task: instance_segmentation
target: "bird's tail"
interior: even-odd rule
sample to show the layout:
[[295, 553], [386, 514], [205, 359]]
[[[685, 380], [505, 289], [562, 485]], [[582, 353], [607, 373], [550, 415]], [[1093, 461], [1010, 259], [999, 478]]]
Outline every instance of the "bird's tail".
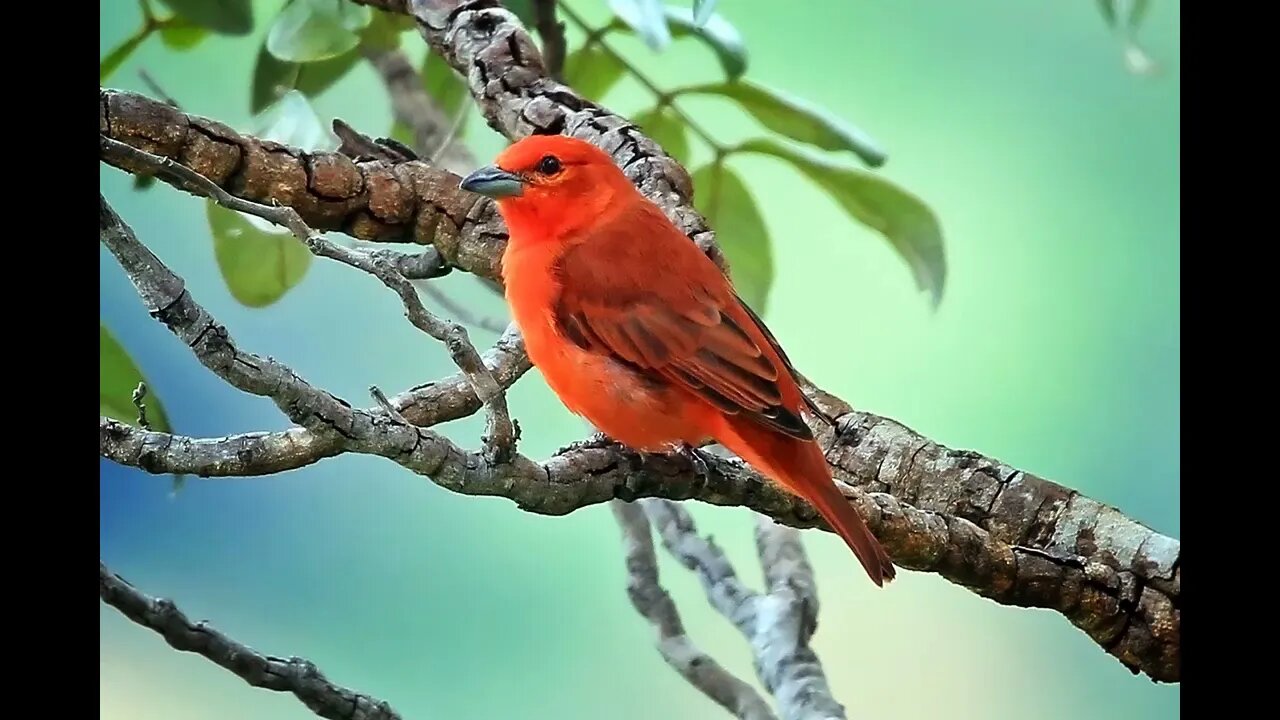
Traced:
[[804, 441], [759, 426], [746, 419], [725, 418], [726, 429], [717, 440], [759, 471], [778, 482], [786, 489], [810, 502], [831, 527], [848, 545], [878, 587], [895, 578], [896, 571], [890, 559], [863, 519], [834, 484], [829, 467], [819, 446], [812, 440]]

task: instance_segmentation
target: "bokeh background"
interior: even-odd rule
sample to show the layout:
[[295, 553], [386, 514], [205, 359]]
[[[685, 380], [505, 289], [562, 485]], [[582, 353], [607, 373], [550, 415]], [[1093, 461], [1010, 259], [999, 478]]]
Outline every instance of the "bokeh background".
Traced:
[[[879, 138], [891, 157], [883, 173], [929, 202], [942, 221], [950, 270], [942, 305], [933, 312], [890, 247], [785, 165], [763, 157], [734, 159], [761, 207], [775, 245], [777, 278], [766, 317], [803, 373], [857, 406], [893, 417], [950, 446], [976, 449], [1110, 503], [1166, 535], [1179, 536], [1179, 116], [1180, 14], [1177, 2], [1154, 0], [1140, 38], [1163, 71], [1152, 78], [1126, 73], [1119, 43], [1089, 0], [949, 0], [820, 0], [784, 5], [766, 0], [721, 0], [719, 11], [740, 29], [750, 50], [750, 77], [820, 104]], [[175, 496], [167, 479], [101, 462], [100, 542], [103, 561], [147, 592], [173, 598], [190, 614], [267, 653], [308, 657], [337, 682], [388, 700], [407, 718], [727, 718], [667, 667], [653, 649], [650, 629], [627, 602], [617, 528], [605, 505], [553, 519], [520, 512], [508, 500], [459, 497], [378, 458], [345, 457], [271, 478], [192, 480]], [[1180, 690], [1132, 675], [1058, 614], [999, 606], [934, 576], [906, 571], [889, 591], [871, 587], [835, 535], [804, 534], [818, 574], [822, 612], [815, 644], [836, 694], [854, 716], [885, 718], [1167, 718], [1179, 715]], [[395, 297], [371, 278], [334, 263], [314, 262], [303, 282], [272, 307], [251, 310], [234, 301], [217, 271], [203, 203], [162, 185], [137, 193], [126, 175], [103, 166], [100, 187], [106, 198], [248, 350], [278, 357], [311, 381], [364, 405], [370, 383], [392, 392], [450, 372], [448, 356], [404, 321]], [[311, 718], [294, 698], [255, 689], [198, 656], [182, 654], [104, 605], [100, 614], [101, 718], [135, 719]], [[101, 314], [162, 398], [177, 431], [203, 437], [286, 426], [271, 402], [237, 393], [206, 372], [144, 309], [106, 250], [101, 253]], [[282, 2], [255, 2], [256, 32], [243, 38], [211, 37], [192, 53], [174, 54], [153, 37], [105, 84], [147, 93], [136, 72], [144, 67], [188, 110], [248, 130], [251, 68], [269, 20]], [[692, 576], [664, 557], [662, 570], [696, 642], [745, 679], [755, 680], [742, 637], [707, 607]], [[541, 458], [584, 432], [532, 373], [510, 393], [528, 455]], [[384, 89], [371, 68], [362, 64], [313, 103], [324, 122], [336, 116], [371, 134], [385, 134], [392, 123]], [[715, 78], [719, 68], [704, 47], [687, 40], [658, 56], [629, 39], [617, 44], [662, 82]], [[758, 581], [747, 511], [695, 505], [692, 511], [752, 582]], [[102, 0], [102, 54], [140, 26], [137, 2]], [[725, 103], [685, 102], [700, 121], [734, 138], [755, 127]], [[502, 301], [457, 273], [438, 282], [458, 299], [499, 316]], [[643, 111], [651, 98], [626, 79], [605, 100], [620, 113]], [[505, 143], [473, 116], [468, 138], [481, 159], [494, 155]], [[447, 426], [454, 440], [475, 447], [481, 424], [474, 418]], [[577, 0], [573, 6], [594, 20], [607, 16], [604, 0]], [[422, 44], [406, 34], [404, 47], [421, 58]]]

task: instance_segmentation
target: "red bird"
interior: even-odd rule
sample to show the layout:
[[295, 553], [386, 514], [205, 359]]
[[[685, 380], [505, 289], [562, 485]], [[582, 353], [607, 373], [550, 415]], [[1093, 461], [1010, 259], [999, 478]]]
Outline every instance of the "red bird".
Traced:
[[508, 147], [492, 166], [476, 170], [460, 182], [463, 189], [495, 198], [511, 235], [501, 263], [507, 299], [531, 360], [563, 403], [612, 439], [641, 452], [685, 451], [714, 440], [813, 505], [847, 543], [877, 586], [895, 577], [894, 565], [862, 519], [835, 486], [823, 453], [799, 413], [807, 404], [788, 359], [760, 319], [739, 299], [726, 276], [632, 184], [606, 153], [587, 142], [563, 136], [531, 136]]

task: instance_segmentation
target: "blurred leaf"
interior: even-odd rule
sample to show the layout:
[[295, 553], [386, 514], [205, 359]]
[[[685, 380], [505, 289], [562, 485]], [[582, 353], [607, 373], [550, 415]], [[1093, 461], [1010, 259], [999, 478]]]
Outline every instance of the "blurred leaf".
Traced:
[[275, 302], [302, 279], [311, 262], [312, 256], [308, 249], [289, 232], [267, 233], [251, 225], [243, 215], [208, 200], [207, 207], [209, 224], [213, 236], [216, 259], [223, 278], [234, 299], [249, 307], [265, 307]]
[[136, 191], [145, 191], [154, 185], [155, 181], [155, 177], [151, 175], [138, 174], [134, 176], [133, 186]]
[[668, 27], [664, 5], [660, 0], [609, 0], [609, 6], [620, 19], [633, 29], [650, 48], [656, 51], [661, 51], [670, 43], [671, 35]]
[[150, 34], [150, 28], [143, 28], [109, 52], [100, 62], [100, 83], [105, 81], [136, 49]]
[[429, 51], [424, 61], [421, 74], [426, 91], [437, 103], [448, 118], [454, 118], [462, 103], [470, 100], [470, 93], [462, 77], [442, 58], [438, 54]]
[[668, 155], [682, 162], [689, 157], [689, 145], [687, 129], [682, 119], [667, 108], [653, 108], [634, 118], [633, 122], [642, 129], [644, 133], [664, 148]]
[[738, 174], [721, 163], [702, 167], [693, 173], [695, 207], [703, 214], [716, 234], [717, 243], [728, 259], [733, 284], [739, 296], [758, 314], [764, 315], [774, 275], [771, 245], [767, 227], [754, 199]]
[[[688, 8], [667, 6], [665, 10], [671, 36], [677, 39], [692, 37], [703, 41], [714, 51], [729, 80], [738, 79], [747, 69], [747, 52], [741, 36], [735, 27], [718, 14], [712, 14], [706, 23], [700, 27], [695, 21], [693, 14]], [[608, 31], [632, 32], [633, 28], [620, 18], [615, 18], [607, 27]]]
[[518, 17], [522, 24], [527, 28], [532, 28], [536, 21], [535, 9], [532, 0], [503, 0], [502, 5]]
[[264, 45], [260, 48], [255, 64], [251, 96], [251, 112], [255, 114], [261, 112], [291, 89], [296, 89], [308, 97], [315, 97], [331, 86], [347, 73], [356, 63], [360, 56], [358, 52], [354, 50], [327, 60], [300, 64], [282, 61], [274, 57]]
[[163, 43], [171, 49], [182, 51], [192, 49], [208, 36], [208, 30], [196, 25], [182, 16], [175, 16], [164, 22], [160, 32]]
[[372, 13], [369, 7], [339, 0], [292, 0], [274, 20], [267, 37], [266, 46], [270, 53], [281, 60], [302, 63], [332, 58], [350, 51], [360, 43], [358, 33], [372, 21]]
[[1097, 0], [1100, 12], [1101, 12], [1109, 27], [1116, 27], [1117, 19], [1115, 4], [1115, 0]]
[[254, 23], [251, 0], [160, 0], [163, 4], [193, 24], [221, 34], [230, 35], [245, 35], [251, 31]]
[[592, 101], [599, 102], [624, 74], [625, 68], [613, 55], [593, 44], [588, 44], [569, 54], [566, 59], [564, 73], [565, 82], [583, 96]]
[[712, 15], [716, 4], [716, 0], [694, 0], [692, 14], [695, 25], [700, 27], [706, 25], [709, 19]]
[[[146, 381], [139, 369], [125, 350], [112, 335], [104, 323], [100, 319], [100, 414], [137, 427], [138, 412], [132, 400], [132, 395], [138, 384]], [[170, 433], [171, 429], [162, 404], [148, 383], [148, 391], [144, 402], [147, 412], [147, 420], [152, 429]]]
[[700, 24], [687, 8], [667, 7], [666, 12], [673, 37], [680, 38], [692, 36], [702, 40], [714, 51], [728, 78], [734, 80], [740, 77], [747, 69], [747, 52], [741, 36], [735, 27], [718, 14], [712, 14]]
[[337, 146], [336, 139], [322, 123], [303, 94], [298, 89], [289, 91], [263, 113], [255, 119], [253, 134], [265, 139], [296, 147], [307, 151], [332, 150]]
[[740, 145], [740, 151], [768, 154], [789, 162], [826, 191], [851, 216], [885, 236], [909, 265], [918, 287], [929, 292], [934, 308], [940, 302], [946, 279], [946, 265], [941, 228], [933, 212], [923, 201], [879, 176], [859, 169], [834, 164], [771, 139], [757, 139]]
[[397, 19], [407, 17], [399, 14], [394, 15], [385, 11], [374, 9], [371, 22], [359, 34], [359, 41], [367, 47], [385, 50], [394, 50], [399, 48], [401, 36], [405, 29], [405, 25]]
[[847, 150], [852, 151], [871, 167], [878, 167], [885, 162], [886, 156], [875, 141], [862, 131], [846, 123], [822, 109], [750, 81], [742, 80], [734, 82], [692, 87], [682, 91], [682, 94], [706, 94], [726, 97], [734, 100], [766, 127], [791, 139], [810, 144], [829, 151]]
[[1138, 29], [1144, 20], [1149, 9], [1149, 0], [1132, 0], [1127, 22], [1130, 29], [1134, 30]]

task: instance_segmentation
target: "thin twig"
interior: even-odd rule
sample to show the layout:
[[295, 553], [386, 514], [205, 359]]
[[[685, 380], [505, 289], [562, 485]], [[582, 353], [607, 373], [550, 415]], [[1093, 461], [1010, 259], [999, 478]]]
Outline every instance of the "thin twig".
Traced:
[[603, 33], [596, 31], [567, 5], [562, 5], [565, 16], [583, 31], [593, 35], [594, 41], [599, 48], [610, 56], [645, 88], [654, 95], [658, 102], [658, 108], [667, 107], [711, 148], [716, 158], [723, 156], [726, 150], [713, 134], [706, 130], [690, 116], [677, 106], [672, 92], [663, 90], [650, 78], [604, 40]]
[[743, 720], [774, 720], [775, 716], [754, 688], [736, 677], [695, 645], [687, 634], [674, 602], [661, 584], [649, 524], [643, 509], [636, 504], [614, 500], [609, 503], [621, 530], [627, 570], [627, 593], [636, 611], [649, 622], [657, 634], [657, 648], [666, 662], [696, 688]]
[[496, 333], [503, 333], [507, 326], [503, 321], [493, 318], [477, 315], [467, 308], [455, 301], [446, 293], [430, 283], [420, 283], [417, 287], [461, 323]]
[[542, 39], [542, 52], [545, 66], [551, 77], [557, 80], [562, 80], [562, 74], [566, 53], [565, 24], [556, 19], [556, 10], [557, 0], [534, 0], [535, 20], [537, 30]]
[[402, 717], [386, 702], [335, 684], [329, 680], [308, 660], [296, 657], [284, 658], [266, 655], [234, 640], [203, 622], [194, 623], [170, 600], [153, 598], [139, 591], [100, 561], [100, 599], [133, 621], [158, 633], [176, 650], [199, 654], [228, 670], [252, 686], [274, 691], [291, 693], [318, 716], [334, 720], [398, 720]]
[[144, 400], [147, 392], [147, 387], [145, 382], [139, 382], [131, 396], [132, 402], [138, 412], [137, 420], [138, 426], [146, 430], [151, 429], [147, 416], [146, 407]]
[[174, 108], [181, 109], [181, 107], [173, 97], [164, 91], [162, 87], [158, 84], [146, 69], [139, 68], [138, 73], [140, 78], [146, 86], [162, 100]]
[[482, 441], [485, 447], [485, 458], [489, 463], [498, 464], [510, 458], [514, 450], [515, 436], [503, 391], [486, 367], [463, 327], [450, 321], [440, 319], [426, 310], [412, 285], [385, 256], [374, 256], [337, 245], [312, 231], [293, 208], [286, 206], [268, 206], [236, 197], [190, 168], [101, 135], [103, 148], [125, 156], [157, 173], [170, 175], [194, 193], [208, 197], [227, 208], [251, 214], [287, 228], [314, 254], [339, 261], [373, 275], [400, 296], [407, 317], [413, 325], [445, 345], [455, 363], [468, 378], [487, 411], [487, 425]]
[[460, 102], [448, 130], [434, 151], [430, 153], [429, 162], [434, 165], [438, 164], [442, 156], [454, 142], [467, 120], [473, 104], [468, 102]]

